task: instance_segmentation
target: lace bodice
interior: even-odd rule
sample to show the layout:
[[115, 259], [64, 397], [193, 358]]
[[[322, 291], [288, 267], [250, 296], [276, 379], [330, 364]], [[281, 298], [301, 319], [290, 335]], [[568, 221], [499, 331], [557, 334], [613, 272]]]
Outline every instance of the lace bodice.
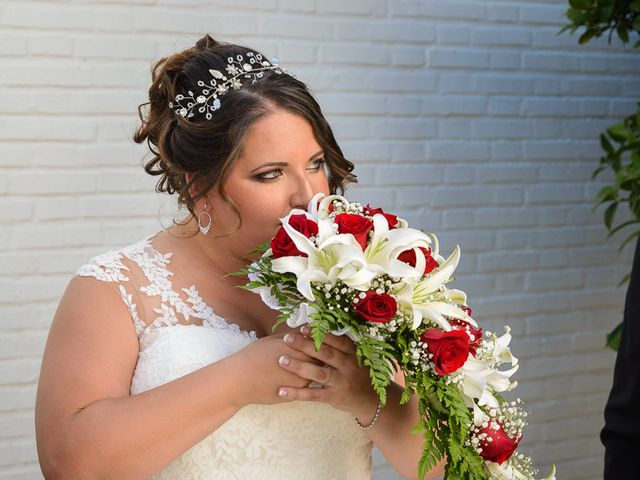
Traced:
[[[291, 401], [272, 405], [248, 404], [216, 430], [185, 452], [165, 468], [152, 476], [151, 480], [216, 480], [256, 478], [286, 480], [326, 479], [371, 480], [372, 444], [365, 432], [358, 427], [349, 413], [322, 402], [306, 401]], [[247, 331], [217, 315], [202, 299], [195, 285], [177, 289], [172, 282], [174, 273], [168, 269], [173, 253], [160, 253], [153, 244], [154, 234], [125, 247], [94, 256], [76, 271], [76, 275], [93, 277], [110, 284], [117, 289], [128, 310], [139, 341], [139, 355], [130, 386], [130, 395], [143, 392], [193, 372], [236, 352], [258, 338], [255, 331]]]

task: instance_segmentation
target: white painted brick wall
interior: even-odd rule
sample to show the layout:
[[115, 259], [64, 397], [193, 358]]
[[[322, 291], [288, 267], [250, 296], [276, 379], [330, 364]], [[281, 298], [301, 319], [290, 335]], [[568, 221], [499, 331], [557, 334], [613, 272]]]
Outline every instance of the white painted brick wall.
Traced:
[[[53, 1], [3, 0], [0, 5], [0, 201], [0, 346], [0, 479], [23, 480], [40, 479], [34, 439], [33, 408], [41, 355], [54, 309], [72, 272], [90, 255], [135, 241], [167, 224], [175, 201], [153, 193], [154, 179], [145, 175], [140, 165], [145, 150], [130, 140], [148, 84], [150, 65], [156, 58], [190, 45], [206, 31], [226, 41], [239, 41], [276, 56], [313, 88], [347, 157], [356, 163], [361, 184], [346, 193], [355, 200], [371, 201], [404, 217], [415, 226], [438, 234], [447, 255], [458, 242], [463, 252], [455, 286], [467, 292], [476, 317], [489, 329], [510, 325], [514, 331], [513, 351], [522, 360], [518, 391], [532, 412], [521, 450], [533, 455], [542, 469], [556, 461], [561, 479], [601, 479], [603, 448], [598, 438], [615, 355], [603, 348], [604, 334], [621, 319], [625, 289], [614, 287], [630, 267], [632, 251], [617, 252], [620, 239], [607, 240], [601, 210], [591, 213], [595, 192], [612, 177], [602, 174], [595, 183], [589, 179], [600, 155], [598, 133], [631, 111], [640, 91], [638, 54], [600, 39], [579, 47], [576, 36], [560, 35], [566, 0], [427, 0], [419, 1], [209, 0]], [[375, 449], [375, 479], [398, 478]]]

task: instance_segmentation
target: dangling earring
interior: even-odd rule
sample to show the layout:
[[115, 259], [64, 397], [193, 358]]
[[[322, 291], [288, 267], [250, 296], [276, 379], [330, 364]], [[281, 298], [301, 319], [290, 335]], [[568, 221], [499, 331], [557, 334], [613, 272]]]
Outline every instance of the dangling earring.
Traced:
[[[207, 205], [207, 203], [205, 202], [203, 210], [198, 216], [198, 222], [199, 230], [206, 236], [209, 231], [211, 226], [212, 220], [210, 214], [206, 211]], [[201, 215], [206, 214], [208, 218], [208, 224], [205, 226], [202, 225], [201, 220]]]

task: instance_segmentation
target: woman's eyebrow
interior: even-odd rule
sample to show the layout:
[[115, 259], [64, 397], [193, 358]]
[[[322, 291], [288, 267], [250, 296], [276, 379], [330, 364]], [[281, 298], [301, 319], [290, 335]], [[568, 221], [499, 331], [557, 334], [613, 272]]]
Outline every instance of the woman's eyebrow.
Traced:
[[[259, 169], [263, 167], [270, 166], [281, 166], [283, 167], [288, 166], [288, 162], [269, 162], [253, 169], [250, 173], [252, 173]], [[323, 150], [320, 150], [314, 154], [310, 157], [308, 161], [312, 160], [319, 155], [323, 153]]]

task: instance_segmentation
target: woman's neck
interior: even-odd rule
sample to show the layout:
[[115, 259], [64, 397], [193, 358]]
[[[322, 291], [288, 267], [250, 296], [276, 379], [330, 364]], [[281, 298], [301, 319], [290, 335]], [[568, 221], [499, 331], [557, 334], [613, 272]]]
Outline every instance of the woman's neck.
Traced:
[[227, 275], [247, 268], [251, 260], [239, 258], [233, 254], [231, 247], [234, 243], [233, 237], [211, 238], [198, 231], [197, 222], [192, 218], [187, 224], [176, 224], [166, 230], [171, 237], [176, 238], [176, 243], [183, 253], [188, 254], [191, 259], [198, 264], [199, 269], [210, 273], [212, 278], [216, 278], [225, 284], [232, 285], [242, 285], [248, 282], [246, 275], [241, 276]]

